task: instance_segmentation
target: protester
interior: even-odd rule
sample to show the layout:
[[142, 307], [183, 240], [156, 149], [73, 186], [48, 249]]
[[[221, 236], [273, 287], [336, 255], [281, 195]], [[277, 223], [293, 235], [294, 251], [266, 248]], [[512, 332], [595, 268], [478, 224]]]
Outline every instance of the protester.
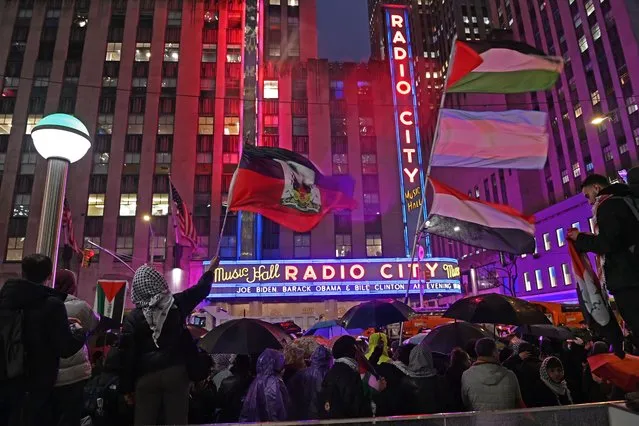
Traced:
[[332, 364], [332, 356], [329, 350], [323, 346], [318, 346], [313, 353], [311, 357], [311, 365], [308, 367], [299, 371], [293, 376], [288, 384], [289, 393], [292, 401], [291, 414], [291, 419], [298, 420], [305, 420], [318, 419], [320, 416], [319, 395], [321, 391], [322, 383]]
[[[540, 369], [540, 376], [542, 381], [551, 392], [551, 398], [546, 401], [543, 405], [547, 406], [560, 405], [572, 405], [573, 401], [566, 382], [564, 379], [564, 370], [561, 361], [555, 357], [547, 357], [542, 363]], [[543, 393], [538, 396], [543, 398]]]
[[464, 411], [464, 405], [461, 396], [461, 381], [463, 373], [471, 366], [471, 360], [469, 355], [462, 348], [454, 348], [451, 352], [449, 366], [445, 374], [448, 384], [448, 388], [451, 393], [450, 409], [453, 411]]
[[215, 410], [217, 391], [211, 376], [206, 379], [191, 384], [189, 395], [189, 424], [209, 424], [215, 421]]
[[[84, 386], [92, 374], [92, 367], [89, 358], [88, 349], [85, 344], [80, 350], [70, 357], [61, 359], [56, 383], [53, 394], [53, 420], [56, 425], [80, 425], [82, 415]], [[57, 271], [54, 288], [67, 295], [64, 302], [66, 311], [70, 320], [79, 322], [85, 331], [92, 332], [96, 329], [99, 323], [99, 319], [88, 303], [75, 297], [77, 287], [75, 274], [68, 270], [62, 269]]]
[[19, 360], [2, 358], [2, 362], [8, 364], [0, 366], [0, 371], [12, 370], [15, 375], [1, 378], [0, 385], [0, 425], [37, 425], [52, 424], [52, 394], [58, 375], [60, 359], [72, 356], [84, 346], [84, 333], [75, 325], [71, 331], [64, 303], [65, 295], [46, 286], [45, 282], [50, 278], [53, 268], [52, 260], [44, 255], [34, 254], [25, 257], [22, 261], [22, 279], [8, 279], [0, 291], [0, 311], [3, 317], [1, 335], [19, 335], [19, 341], [10, 346], [5, 342], [0, 342], [4, 354], [10, 351], [23, 351], [24, 357]]
[[257, 363], [257, 375], [250, 387], [246, 396], [240, 415], [239, 422], [259, 422], [284, 421], [288, 419], [288, 414], [290, 410], [290, 402], [288, 392], [281, 377], [283, 372], [285, 361], [284, 355], [280, 352], [273, 349], [266, 349], [259, 357]]
[[[608, 179], [604, 176], [594, 174], [587, 177], [582, 184], [582, 191], [594, 209], [597, 232], [593, 234], [582, 233], [572, 228], [568, 233], [568, 238], [574, 240], [576, 249], [580, 252], [591, 252], [601, 256], [603, 267], [602, 282], [615, 297], [618, 310], [635, 338], [639, 338], [639, 312], [636, 308], [639, 298], [639, 252], [637, 248], [639, 243], [639, 221], [633, 212], [639, 205], [630, 188], [624, 184], [616, 184], [610, 185]], [[639, 172], [632, 170], [629, 181], [634, 189], [639, 189], [637, 178]], [[615, 348], [618, 355], [621, 349]]]
[[214, 271], [220, 260], [215, 259], [196, 285], [180, 293], [172, 295], [163, 276], [150, 266], [144, 265], [137, 269], [133, 279], [132, 300], [137, 307], [124, 319], [121, 342], [123, 368], [121, 380], [121, 386], [128, 402], [135, 405], [135, 424], [158, 424], [161, 418], [166, 424], [186, 424], [188, 420], [189, 392], [189, 379], [188, 370], [194, 362], [195, 345], [185, 325], [186, 319], [194, 309], [209, 293]]
[[374, 365], [375, 365], [391, 361], [391, 359], [389, 356], [388, 337], [383, 333], [377, 332], [370, 335], [369, 339], [369, 343], [368, 350], [366, 354], [366, 358]]
[[450, 401], [449, 392], [446, 380], [443, 376], [439, 376], [434, 366], [433, 357], [429, 348], [425, 344], [421, 344], [414, 347], [410, 352], [409, 371], [409, 375], [403, 378], [400, 391], [402, 399], [401, 403], [403, 414], [431, 414], [443, 412], [448, 412], [450, 405]]
[[365, 395], [363, 384], [360, 376], [358, 364], [356, 360], [357, 354], [356, 340], [351, 336], [342, 336], [334, 342], [332, 351], [335, 362], [327, 374], [322, 385], [320, 404], [321, 418], [336, 419], [369, 417], [372, 415], [371, 402]]
[[282, 378], [285, 384], [288, 384], [289, 380], [299, 371], [307, 367], [306, 366], [304, 355], [304, 349], [288, 344], [284, 348], [285, 365], [284, 368]]
[[380, 364], [376, 367], [378, 374], [383, 377], [386, 383], [386, 387], [377, 395], [375, 400], [376, 406], [376, 416], [393, 416], [403, 414], [402, 405], [402, 399], [400, 391], [403, 378], [409, 375], [410, 371], [408, 365], [410, 361], [410, 354], [412, 350], [416, 345], [409, 343], [398, 347], [394, 354], [395, 360], [391, 362], [387, 362]]
[[501, 365], [513, 371], [517, 377], [523, 401], [527, 407], [541, 407], [547, 405], [547, 398], [542, 396], [548, 393], [546, 388], [541, 380], [540, 373], [542, 362], [540, 358], [538, 349], [531, 344], [525, 341], [519, 340], [511, 346], [514, 353]]
[[524, 407], [517, 378], [514, 373], [498, 364], [498, 352], [495, 342], [489, 338], [482, 338], [475, 343], [475, 351], [478, 360], [467, 370], [462, 374], [462, 399], [466, 408], [472, 411], [510, 409]]
[[243, 403], [249, 388], [253, 380], [251, 365], [251, 358], [247, 355], [237, 355], [234, 359], [233, 364], [230, 369], [231, 375], [223, 380], [218, 388], [217, 398], [219, 410], [217, 416], [218, 423], [233, 423], [238, 422]]
[[212, 372], [213, 376], [213, 383], [217, 390], [219, 390], [220, 386], [224, 379], [232, 375], [231, 368], [236, 355], [230, 354], [217, 354], [213, 356], [213, 363], [214, 367]]

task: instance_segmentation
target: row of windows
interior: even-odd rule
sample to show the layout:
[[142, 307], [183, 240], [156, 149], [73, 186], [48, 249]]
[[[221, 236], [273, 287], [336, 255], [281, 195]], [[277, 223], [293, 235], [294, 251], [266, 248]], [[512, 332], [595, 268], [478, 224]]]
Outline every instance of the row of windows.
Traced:
[[[561, 266], [561, 271], [563, 278], [563, 284], [568, 285], [572, 284], [572, 276], [568, 263], [563, 263]], [[534, 271], [536, 286], [537, 290], [542, 290], [546, 283], [546, 278], [540, 268]], [[558, 283], [557, 274], [555, 266], [550, 266], [548, 269], [548, 282], [551, 288], [557, 287]], [[524, 283], [526, 292], [532, 291], [531, 277], [529, 272], [524, 272]]]
[[[566, 243], [565, 228], [556, 228], [555, 233], [557, 247], [564, 247]], [[550, 251], [553, 244], [550, 233], [544, 233], [542, 236], [543, 240], [544, 250], [546, 251]], [[594, 217], [589, 219], [590, 232], [594, 233], [594, 228], [595, 224], [594, 221]], [[571, 228], [574, 228], [581, 231], [581, 226], [579, 222], [576, 222], [571, 225]]]

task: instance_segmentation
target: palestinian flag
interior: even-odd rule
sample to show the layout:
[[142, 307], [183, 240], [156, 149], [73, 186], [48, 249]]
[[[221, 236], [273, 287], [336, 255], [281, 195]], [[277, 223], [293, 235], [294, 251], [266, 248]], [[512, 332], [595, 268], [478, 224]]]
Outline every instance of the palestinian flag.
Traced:
[[357, 205], [353, 199], [354, 182], [350, 176], [324, 176], [311, 161], [299, 154], [281, 148], [259, 147], [245, 144], [239, 165], [233, 177], [229, 194], [228, 208], [232, 211], [246, 211], [260, 214], [275, 222], [298, 232], [307, 232], [314, 228], [328, 212], [338, 209], [352, 209]]
[[119, 323], [123, 320], [126, 291], [129, 282], [122, 280], [99, 280], [97, 284], [94, 306], [94, 311], [104, 317], [107, 317]]
[[429, 217], [425, 223], [427, 232], [474, 246], [487, 249], [516, 254], [533, 253], [535, 249], [534, 233], [535, 229], [533, 216], [526, 216], [509, 206], [485, 202], [472, 198], [429, 177], [429, 181], [434, 189], [434, 196]]
[[554, 85], [563, 68], [563, 59], [559, 57], [551, 57], [531, 46], [520, 42], [504, 40], [494, 41], [455, 41], [454, 54], [451, 64], [452, 68], [447, 83], [447, 92], [501, 93], [506, 94], [547, 90]]
[[538, 111], [514, 110], [495, 112], [479, 112], [448, 109], [442, 109], [440, 112], [438, 132], [431, 162], [432, 166], [451, 167], [510, 168], [523, 169], [540, 169], [544, 167], [548, 151], [547, 113]]

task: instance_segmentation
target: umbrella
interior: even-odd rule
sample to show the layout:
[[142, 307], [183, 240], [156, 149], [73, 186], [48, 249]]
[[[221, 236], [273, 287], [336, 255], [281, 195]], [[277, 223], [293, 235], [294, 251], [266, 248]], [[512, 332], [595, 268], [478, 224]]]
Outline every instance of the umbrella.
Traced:
[[201, 327], [191, 324], [190, 324], [186, 326], [193, 339], [199, 339], [203, 337], [209, 331], [202, 327]]
[[228, 321], [213, 329], [202, 338], [199, 343], [200, 347], [208, 353], [220, 353], [243, 354], [247, 355], [260, 354], [267, 348], [280, 349], [288, 342], [287, 335], [277, 327], [269, 323], [255, 319], [242, 318]]
[[330, 339], [336, 336], [349, 335], [357, 335], [362, 333], [364, 331], [361, 329], [352, 329], [348, 330], [343, 327], [337, 320], [328, 320], [324, 321], [321, 321], [315, 324], [304, 333], [304, 336], [320, 336], [325, 338]]
[[531, 324], [550, 324], [549, 320], [538, 306], [522, 299], [516, 298], [494, 293], [468, 297], [457, 301], [450, 306], [444, 314], [444, 317], [462, 320], [473, 323], [483, 323], [517, 325]]
[[528, 335], [540, 337], [545, 337], [553, 339], [564, 340], [574, 339], [575, 337], [574, 333], [568, 328], [559, 326], [559, 327], [551, 325], [545, 324], [541, 324], [537, 325], [525, 325], [517, 327], [515, 330], [523, 335]]
[[460, 347], [464, 348], [470, 340], [479, 339], [486, 337], [491, 337], [491, 334], [486, 330], [474, 324], [462, 321], [440, 325], [432, 329], [420, 344], [428, 347], [431, 351], [448, 354], [456, 347]]
[[373, 301], [362, 303], [353, 307], [346, 312], [342, 318], [342, 325], [347, 329], [361, 328], [380, 327], [390, 324], [402, 322], [406, 321], [415, 314], [413, 310], [405, 304], [394, 300], [373, 300]]
[[429, 333], [420, 333], [413, 336], [408, 339], [404, 340], [403, 344], [412, 344], [417, 345], [421, 343], [428, 334]]
[[274, 324], [279, 326], [280, 327], [288, 334], [293, 334], [301, 332], [303, 330], [297, 324], [292, 321], [286, 321], [284, 322], [274, 323]]
[[619, 358], [614, 354], [608, 353], [591, 356], [587, 358], [592, 373], [601, 378], [609, 381], [626, 392], [631, 392], [636, 391], [639, 384], [639, 356], [635, 356], [627, 354], [623, 360]]

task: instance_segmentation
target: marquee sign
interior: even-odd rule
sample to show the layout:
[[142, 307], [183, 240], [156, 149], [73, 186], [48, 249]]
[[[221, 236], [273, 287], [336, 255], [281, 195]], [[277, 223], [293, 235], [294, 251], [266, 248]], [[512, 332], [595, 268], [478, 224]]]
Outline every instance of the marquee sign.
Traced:
[[[408, 8], [404, 6], [390, 5], [384, 5], [387, 31], [388, 54], [389, 58], [395, 114], [396, 138], [400, 175], [401, 199], [402, 207], [406, 256], [410, 256], [409, 249], [412, 245], [412, 240], [415, 234], [417, 222], [421, 206], [425, 203], [425, 181], [422, 163], [422, 153], [418, 119], [412, 48], [410, 42], [410, 34]], [[427, 214], [425, 207], [422, 211], [424, 221]], [[431, 252], [427, 246], [427, 253]]]
[[[428, 280], [422, 282], [426, 294], [461, 293], [460, 272], [457, 260], [448, 258], [427, 258], [420, 262], [411, 263], [408, 259], [403, 258], [381, 259], [322, 260], [242, 261], [222, 262], [214, 272], [214, 281], [208, 298], [217, 300], [240, 298], [258, 299], [262, 298], [317, 297], [400, 296], [405, 295], [408, 277], [412, 274], [413, 279], [408, 293], [419, 294], [420, 290], [419, 276], [425, 276], [422, 272], [427, 271]], [[203, 267], [209, 267], [207, 261]]]

